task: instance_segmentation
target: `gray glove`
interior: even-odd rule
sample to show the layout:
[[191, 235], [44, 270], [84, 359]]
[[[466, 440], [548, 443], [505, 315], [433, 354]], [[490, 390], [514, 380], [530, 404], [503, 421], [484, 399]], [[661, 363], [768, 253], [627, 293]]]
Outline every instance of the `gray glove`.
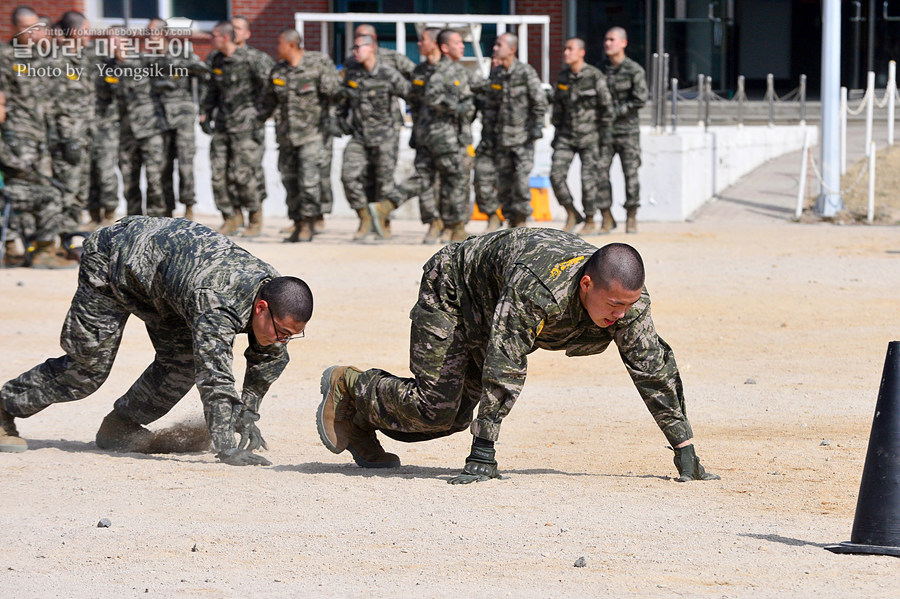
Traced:
[[220, 452], [215, 456], [223, 463], [234, 466], [245, 466], [249, 465], [260, 466], [269, 466], [273, 464], [263, 457], [255, 454], [250, 450], [237, 448], [230, 448]]
[[719, 480], [721, 476], [706, 472], [695, 452], [693, 444], [680, 448], [674, 449], [674, 464], [679, 472], [679, 477], [675, 479], [678, 482], [686, 482], [694, 480]]
[[448, 484], [468, 484], [474, 482], [482, 482], [496, 478], [502, 478], [498, 470], [495, 458], [495, 449], [477, 446], [473, 444], [470, 455], [467, 457], [465, 466], [462, 473], [449, 480]]
[[249, 451], [253, 451], [260, 448], [268, 450], [267, 445], [256, 423], [260, 418], [259, 414], [248, 409], [244, 409], [235, 421], [234, 427], [236, 433], [240, 435], [240, 440], [238, 446], [239, 449], [245, 449]]

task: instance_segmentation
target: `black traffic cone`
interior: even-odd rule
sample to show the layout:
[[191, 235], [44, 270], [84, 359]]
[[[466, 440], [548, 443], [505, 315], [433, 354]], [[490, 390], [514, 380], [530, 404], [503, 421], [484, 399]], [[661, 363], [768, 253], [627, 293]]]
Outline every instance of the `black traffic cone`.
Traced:
[[900, 341], [889, 342], [860, 488], [850, 541], [824, 547], [835, 553], [849, 553], [900, 556]]

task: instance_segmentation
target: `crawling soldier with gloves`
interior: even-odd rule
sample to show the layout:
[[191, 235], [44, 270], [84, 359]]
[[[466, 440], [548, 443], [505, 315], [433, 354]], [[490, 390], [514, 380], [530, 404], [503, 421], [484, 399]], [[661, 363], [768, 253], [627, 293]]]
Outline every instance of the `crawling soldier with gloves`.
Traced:
[[692, 429], [686, 415], [682, 383], [671, 348], [657, 335], [650, 313], [650, 298], [644, 286], [645, 272], [641, 257], [632, 246], [615, 242], [598, 249], [573, 235], [558, 230], [515, 228], [484, 235], [444, 247], [425, 264], [417, 303], [411, 311], [410, 367], [414, 378], [401, 378], [379, 369], [362, 371], [350, 366], [333, 366], [322, 377], [323, 398], [316, 417], [322, 443], [335, 454], [348, 449], [358, 465], [372, 469], [400, 466], [398, 456], [384, 451], [376, 437], [376, 430], [396, 440], [415, 443], [470, 429], [474, 437], [463, 471], [448, 482], [455, 484], [501, 478], [494, 448], [503, 418], [509, 413], [525, 382], [528, 354], [537, 349], [564, 350], [569, 357], [600, 354], [614, 343], [641, 397], [673, 449], [679, 482], [720, 478], [705, 471], [694, 451]]
[[[290, 361], [285, 345], [291, 339], [302, 335], [313, 310], [313, 297], [307, 284], [296, 277], [282, 277], [271, 267], [225, 237], [200, 224], [178, 219], [134, 216], [98, 230], [84, 242], [77, 288], [61, 332], [62, 357], [49, 359], [0, 387], [0, 451], [23, 452], [28, 444], [19, 436], [13, 419], [30, 417], [52, 404], [82, 399], [98, 389], [110, 373], [128, 317], [133, 314], [143, 321], [156, 353], [153, 361], [133, 385], [115, 403], [96, 434], [98, 448], [134, 452], [151, 452], [153, 434], [143, 426], [162, 417], [196, 384], [198, 388], [212, 445], [220, 460], [231, 465], [269, 465], [268, 460], [252, 452], [266, 444], [257, 425], [262, 398]], [[232, 367], [234, 340], [239, 333], [248, 335], [247, 365], [241, 394], [237, 393]]]

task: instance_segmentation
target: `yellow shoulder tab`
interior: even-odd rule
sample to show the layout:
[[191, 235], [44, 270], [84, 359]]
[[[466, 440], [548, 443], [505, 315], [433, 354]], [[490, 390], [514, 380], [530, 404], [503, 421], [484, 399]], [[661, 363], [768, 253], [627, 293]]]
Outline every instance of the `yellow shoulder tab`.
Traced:
[[455, 86], [459, 86], [460, 84], [459, 80], [454, 80], [454, 84]]
[[491, 84], [491, 88], [495, 90], [502, 90], [502, 86], [503, 85], [494, 83], [495, 84]]
[[348, 80], [347, 85], [353, 88], [357, 88], [358, 87], [358, 83], [357, 82], [352, 80]]
[[273, 84], [279, 86], [284, 86], [286, 82], [285, 81], [284, 79], [277, 78], [273, 78], [272, 81]]
[[106, 83], [115, 84], [119, 82], [119, 79], [115, 77], [111, 76], [106, 76], [104, 79]]
[[560, 83], [560, 84], [557, 85], [558, 89], [565, 91], [568, 89], [568, 86]]
[[79, 77], [77, 73], [68, 73], [66, 77], [70, 80], [76, 81], [74, 80], [79, 80]]
[[14, 64], [12, 69], [18, 73], [23, 73], [27, 71], [27, 66], [24, 64]]
[[223, 71], [222, 70], [218, 68], [214, 68], [213, 71], [216, 75], [222, 75], [223, 73]]
[[414, 85], [419, 86], [424, 86], [425, 84], [424, 80], [420, 79], [414, 79], [413, 82]]

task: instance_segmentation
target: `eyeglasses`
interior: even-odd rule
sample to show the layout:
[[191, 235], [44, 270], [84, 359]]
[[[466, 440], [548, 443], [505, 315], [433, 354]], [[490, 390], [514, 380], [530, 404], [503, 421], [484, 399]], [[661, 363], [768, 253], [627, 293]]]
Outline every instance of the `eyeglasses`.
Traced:
[[278, 343], [287, 343], [292, 340], [305, 338], [305, 331], [301, 331], [301, 332], [293, 336], [289, 333], [286, 335], [279, 335], [277, 326], [274, 320], [274, 317], [271, 310], [268, 310], [269, 312], [273, 327], [273, 330], [275, 334], [275, 338]]
[[353, 45], [351, 48], [352, 51], [356, 51], [365, 46], [369, 46], [373, 44], [370, 43], [367, 43], [363, 44]]

